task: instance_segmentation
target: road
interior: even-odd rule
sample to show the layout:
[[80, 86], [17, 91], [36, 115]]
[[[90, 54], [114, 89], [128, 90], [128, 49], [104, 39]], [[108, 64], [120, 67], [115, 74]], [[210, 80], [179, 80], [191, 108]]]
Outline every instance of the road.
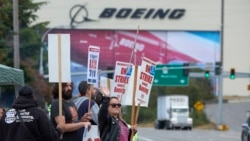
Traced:
[[[224, 103], [222, 107], [222, 112], [223, 110], [222, 117], [222, 124], [225, 124], [229, 126], [230, 130], [241, 132], [241, 124], [246, 121], [246, 113], [249, 109], [250, 111], [250, 102], [234, 102], [232, 103]], [[219, 123], [218, 108], [218, 104], [208, 104], [210, 105], [206, 105], [205, 111], [209, 119], [215, 123]]]
[[173, 130], [156, 130], [153, 128], [139, 128], [138, 131], [139, 141], [240, 141], [240, 134], [239, 132], [231, 131], [227, 131], [209, 130], [201, 130], [195, 129], [191, 131]]
[[[229, 130], [225, 131], [214, 130], [194, 129], [192, 131], [186, 130], [187, 131], [177, 130], [157, 130], [153, 128], [138, 128], [139, 141], [240, 141], [241, 129], [241, 125], [246, 119], [246, 111], [250, 110], [250, 102], [238, 102], [236, 103], [223, 103], [222, 110], [223, 108], [222, 119], [223, 124], [225, 124], [229, 126]], [[205, 111], [209, 119], [216, 123], [218, 123], [219, 119], [218, 112], [218, 105], [216, 104], [209, 104], [205, 106]]]

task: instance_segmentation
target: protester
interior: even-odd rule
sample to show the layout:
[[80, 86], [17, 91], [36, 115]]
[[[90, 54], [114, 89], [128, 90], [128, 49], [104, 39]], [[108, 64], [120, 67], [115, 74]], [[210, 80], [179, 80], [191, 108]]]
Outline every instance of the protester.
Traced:
[[94, 100], [100, 108], [102, 102], [103, 96], [103, 94], [100, 89], [95, 87], [94, 90], [95, 88], [95, 93], [93, 97], [92, 96], [92, 100]]
[[5, 109], [2, 107], [0, 107], [0, 121], [2, 117], [5, 112]]
[[[98, 123], [98, 117], [99, 107], [95, 101], [93, 100], [89, 101], [95, 94], [95, 92], [93, 84], [88, 84], [87, 81], [81, 81], [81, 82], [78, 87], [79, 92], [80, 96], [74, 100], [74, 102], [77, 108], [77, 110], [79, 117], [83, 116], [83, 115], [87, 114], [91, 115], [91, 117], [90, 121], [92, 125], [97, 125]], [[78, 137], [78, 141], [82, 141], [83, 135], [85, 128], [81, 128], [79, 131]]]
[[[91, 123], [87, 121], [91, 118], [87, 115], [87, 114], [81, 117], [79, 121], [78, 119], [78, 115], [77, 110], [75, 104], [70, 100], [72, 99], [73, 83], [62, 83], [62, 113], [65, 117], [65, 121], [66, 123], [64, 126], [65, 131], [61, 140], [62, 141], [77, 141], [78, 130], [83, 127], [88, 126], [86, 127], [90, 128]], [[58, 101], [59, 93], [59, 85], [60, 84], [56, 83], [53, 88], [52, 92], [54, 99], [54, 100], [51, 105], [51, 120], [54, 126], [57, 126], [58, 122], [57, 117], [58, 119], [59, 111], [59, 99]], [[82, 122], [85, 121], [87, 122]]]
[[136, 133], [136, 125], [129, 128], [127, 124], [121, 117], [121, 105], [120, 100], [116, 97], [103, 97], [102, 104], [99, 113], [98, 117], [99, 123], [98, 127], [99, 129], [101, 141], [129, 141], [133, 129]]
[[58, 141], [59, 139], [60, 134], [63, 133], [64, 129], [63, 127], [65, 119], [64, 116], [59, 116], [58, 119], [58, 125], [54, 128], [47, 116], [45, 112], [39, 108], [38, 107], [34, 99], [33, 90], [28, 86], [24, 86], [19, 90], [19, 94], [18, 98], [14, 101], [12, 108], [9, 109], [3, 116], [0, 122], [0, 140], [3, 141], [54, 141]]

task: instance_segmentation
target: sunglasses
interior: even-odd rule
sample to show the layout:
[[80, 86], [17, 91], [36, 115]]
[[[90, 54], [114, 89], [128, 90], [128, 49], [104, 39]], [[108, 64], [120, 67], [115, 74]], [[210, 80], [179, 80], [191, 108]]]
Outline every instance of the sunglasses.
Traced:
[[113, 103], [111, 104], [110, 104], [112, 108], [119, 107], [117, 108], [121, 107], [121, 104], [117, 103], [119, 104]]

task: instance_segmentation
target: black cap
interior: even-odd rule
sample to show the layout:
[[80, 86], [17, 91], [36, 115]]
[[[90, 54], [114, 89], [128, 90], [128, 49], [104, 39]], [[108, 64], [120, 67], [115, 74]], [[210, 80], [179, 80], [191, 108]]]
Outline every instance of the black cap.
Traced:
[[33, 97], [33, 92], [32, 88], [28, 86], [26, 86], [22, 87], [19, 91], [19, 96], [29, 97]]

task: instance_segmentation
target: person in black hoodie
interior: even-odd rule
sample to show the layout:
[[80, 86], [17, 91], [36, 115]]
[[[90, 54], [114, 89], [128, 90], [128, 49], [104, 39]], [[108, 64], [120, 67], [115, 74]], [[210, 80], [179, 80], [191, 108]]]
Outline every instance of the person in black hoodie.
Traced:
[[63, 126], [65, 123], [65, 118], [64, 116], [60, 116], [60, 124], [55, 129], [54, 127], [44, 111], [39, 108], [38, 107], [34, 99], [33, 90], [28, 86], [23, 86], [19, 91], [19, 96], [14, 102], [12, 106], [3, 116], [0, 122], [0, 140], [3, 141], [58, 141], [60, 136], [63, 132], [64, 131]]

